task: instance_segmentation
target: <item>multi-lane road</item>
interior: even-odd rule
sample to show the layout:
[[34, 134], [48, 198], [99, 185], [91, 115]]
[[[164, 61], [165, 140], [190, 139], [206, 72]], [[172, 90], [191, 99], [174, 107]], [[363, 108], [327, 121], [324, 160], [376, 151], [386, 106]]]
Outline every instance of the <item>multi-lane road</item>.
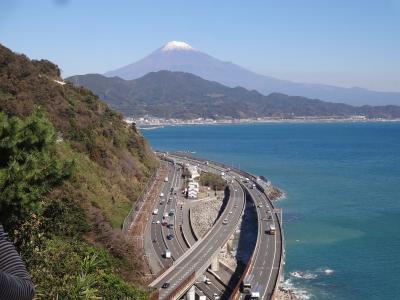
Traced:
[[[256, 178], [252, 175], [236, 170], [230, 170], [229, 173], [232, 177], [241, 181], [243, 186], [249, 194], [256, 207], [258, 222], [258, 234], [256, 247], [253, 253], [252, 259], [248, 273], [245, 278], [247, 282], [251, 284], [250, 290], [260, 294], [260, 299], [270, 299], [274, 292], [279, 278], [281, 264], [282, 244], [281, 225], [277, 213], [274, 212], [274, 208], [271, 202], [264, 193], [259, 190]], [[211, 164], [209, 165], [220, 173], [230, 169], [224, 166]], [[275, 228], [275, 234], [270, 234], [269, 227], [272, 223]], [[187, 158], [194, 163], [203, 163], [203, 161]], [[244, 299], [247, 294], [241, 293], [239, 299]]]
[[[244, 280], [251, 284], [251, 290], [259, 294], [261, 299], [270, 299], [274, 293], [280, 270], [281, 256], [281, 235], [278, 217], [270, 201], [267, 199], [265, 194], [255, 188], [250, 188], [246, 187], [256, 206], [258, 221], [258, 235], [256, 248], [253, 254], [251, 265], [249, 272]], [[275, 234], [270, 234], [269, 227], [272, 223], [275, 228]], [[239, 299], [245, 299], [246, 294], [242, 293]]]
[[[151, 217], [149, 221], [152, 245], [159, 261], [166, 271], [150, 284], [159, 289], [159, 299], [175, 299], [180, 296], [193, 284], [205, 294], [208, 299], [214, 299], [214, 295], [220, 295], [225, 292], [225, 287], [212, 276], [207, 274], [211, 281], [210, 286], [201, 281], [202, 275], [210, 265], [213, 258], [234, 232], [243, 214], [245, 202], [245, 191], [254, 203], [257, 211], [258, 221], [258, 233], [257, 242], [245, 279], [251, 279], [251, 290], [259, 293], [261, 299], [271, 299], [277, 283], [281, 261], [282, 243], [278, 216], [274, 212], [273, 205], [261, 191], [253, 187], [253, 182], [255, 178], [248, 174], [251, 179], [249, 183], [244, 183], [246, 173], [235, 170], [230, 170], [229, 175], [224, 177], [228, 179], [230, 195], [225, 208], [213, 227], [208, 231], [206, 235], [197, 241], [190, 228], [187, 208], [183, 205], [185, 201], [181, 195], [182, 181], [182, 165], [186, 163], [197, 164], [201, 169], [218, 173], [226, 172], [228, 167], [215, 163], [207, 163], [203, 160], [188, 158], [182, 155], [170, 154], [169, 159], [177, 163], [168, 163], [169, 167], [168, 179], [162, 188], [162, 195], [157, 204], [158, 214]], [[168, 215], [169, 222], [172, 226], [161, 226], [163, 215]], [[275, 224], [276, 231], [275, 235], [268, 234], [269, 224]], [[172, 255], [170, 259], [165, 258], [166, 249], [170, 250]], [[237, 298], [244, 299], [245, 295], [240, 293]]]
[[189, 249], [161, 276], [151, 285], [160, 288], [167, 282], [169, 286], [160, 290], [160, 299], [166, 298], [184, 283], [186, 279], [195, 274], [195, 279], [203, 273], [211, 263], [212, 257], [217, 254], [233, 233], [241, 217], [244, 206], [244, 194], [238, 183], [233, 183], [230, 198], [224, 211], [216, 223], [204, 237], [198, 241]]
[[[168, 181], [164, 182], [157, 206], [158, 214], [151, 217], [150, 222], [151, 229], [150, 236], [157, 258], [163, 267], [167, 268], [171, 267], [176, 260], [187, 250], [196, 243], [196, 239], [191, 231], [189, 221], [187, 208], [183, 204], [183, 198], [181, 194], [182, 182], [181, 176], [182, 172], [181, 165], [169, 163]], [[224, 292], [224, 286], [219, 283], [216, 279], [209, 275], [206, 276], [211, 279], [210, 284], [204, 285], [201, 281], [196, 283], [210, 299], [216, 294], [219, 295]], [[173, 225], [171, 229], [167, 226], [162, 226], [163, 219], [165, 220], [164, 215], [168, 215], [168, 224]], [[171, 258], [166, 258], [165, 255], [167, 248], [171, 253]], [[173, 235], [173, 239], [168, 239], [169, 235]], [[175, 213], [171, 216], [171, 211]]]

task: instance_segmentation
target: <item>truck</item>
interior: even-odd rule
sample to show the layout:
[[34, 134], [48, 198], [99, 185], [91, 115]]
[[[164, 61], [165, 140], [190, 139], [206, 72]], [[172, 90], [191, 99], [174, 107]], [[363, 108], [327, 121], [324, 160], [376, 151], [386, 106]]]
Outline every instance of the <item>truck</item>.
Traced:
[[250, 294], [252, 289], [252, 283], [254, 275], [252, 274], [248, 276], [243, 280], [243, 281], [241, 285], [241, 292], [245, 294]]
[[168, 249], [166, 249], [164, 255], [165, 258], [171, 258], [171, 251]]
[[164, 182], [168, 182], [168, 177], [165, 177]]
[[158, 209], [154, 209], [153, 211], [153, 215], [157, 215], [159, 210]]
[[275, 235], [276, 231], [275, 225], [274, 224], [270, 224], [268, 229], [268, 233], [271, 235]]
[[260, 293], [257, 291], [252, 291], [250, 295], [250, 299], [259, 299], [260, 297]]

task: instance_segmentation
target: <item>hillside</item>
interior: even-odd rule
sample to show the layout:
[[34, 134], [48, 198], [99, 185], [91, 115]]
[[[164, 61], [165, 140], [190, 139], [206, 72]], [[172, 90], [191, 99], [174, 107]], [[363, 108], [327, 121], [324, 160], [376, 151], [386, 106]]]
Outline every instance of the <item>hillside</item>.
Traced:
[[[147, 294], [131, 284], [140, 282], [142, 263], [137, 252], [121, 233], [120, 229], [125, 217], [158, 164], [147, 142], [136, 128], [125, 123], [121, 114], [111, 109], [90, 91], [63, 83], [57, 66], [46, 60], [29, 60], [25, 55], [18, 55], [0, 45], [0, 150], [2, 158], [0, 166], [0, 192], [7, 191], [14, 200], [0, 198], [0, 221], [17, 244], [35, 284], [37, 299], [76, 299], [82, 296], [109, 299], [145, 299]], [[11, 182], [7, 180], [11, 174], [17, 174]], [[20, 169], [15, 168], [16, 163], [20, 165]], [[57, 180], [51, 179], [57, 175]]]
[[264, 95], [268, 95], [272, 93], [280, 93], [293, 96], [300, 96], [310, 98], [316, 98], [324, 101], [344, 103], [357, 106], [366, 105], [400, 105], [400, 92], [388, 92], [374, 91], [356, 87], [352, 88], [346, 88], [323, 84], [305, 83], [295, 82], [258, 74], [240, 66], [234, 63], [218, 59], [183, 42], [172, 41], [161, 47], [140, 60], [114, 70], [105, 73], [104, 75], [108, 77], [118, 77], [128, 80], [137, 79], [151, 72], [156, 72], [161, 70], [176, 71], [191, 73], [207, 80], [214, 81], [230, 87], [240, 86], [252, 90], [256, 90]]
[[240, 87], [231, 88], [218, 83], [206, 80], [189, 73], [165, 71], [157, 71], [134, 80], [125, 80], [118, 77], [108, 78], [98, 74], [92, 74], [70, 77], [66, 79], [77, 86], [83, 86], [89, 89], [106, 101], [111, 106], [122, 112], [127, 116], [133, 116], [138, 117], [148, 115], [165, 118], [176, 118], [189, 119], [202, 117], [215, 119], [224, 118], [245, 118], [268, 117], [288, 118], [299, 117], [347, 117], [357, 115], [363, 115], [369, 118], [384, 118], [391, 119], [400, 117], [400, 106], [367, 106], [357, 107], [345, 104], [328, 102], [296, 96], [290, 96], [275, 93], [265, 96], [255, 91], [250, 91]]

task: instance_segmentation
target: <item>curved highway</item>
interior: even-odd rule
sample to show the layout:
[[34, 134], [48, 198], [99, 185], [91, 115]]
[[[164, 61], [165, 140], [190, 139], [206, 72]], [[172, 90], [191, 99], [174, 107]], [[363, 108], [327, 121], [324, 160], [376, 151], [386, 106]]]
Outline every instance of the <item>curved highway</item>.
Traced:
[[[164, 268], [168, 268], [172, 266], [174, 261], [180, 257], [183, 253], [189, 249], [189, 245], [191, 246], [195, 244], [196, 240], [192, 233], [190, 225], [188, 221], [188, 211], [182, 205], [184, 201], [180, 191], [182, 186], [182, 181], [181, 177], [182, 171], [181, 167], [177, 164], [168, 163], [168, 181], [163, 183], [162, 192], [163, 196], [160, 196], [155, 207], [159, 210], [157, 215], [153, 215], [149, 221], [151, 228], [150, 233], [152, 244], [158, 259]], [[210, 284], [206, 284], [203, 282], [197, 282], [196, 285], [207, 295], [209, 299], [213, 299], [213, 295], [223, 295], [225, 288], [217, 279], [207, 273], [207, 277], [212, 280]], [[168, 224], [175, 224], [172, 228], [161, 225], [164, 214], [169, 215], [172, 209], [175, 211], [173, 216], [168, 216]], [[165, 252], [168, 248], [171, 253], [171, 258], [165, 258]], [[166, 238], [171, 234], [175, 235], [173, 239]]]
[[[219, 249], [223, 246], [234, 231], [241, 217], [244, 206], [244, 194], [238, 182], [234, 182], [230, 188], [231, 194], [226, 208], [216, 223], [206, 235], [206, 236], [197, 242], [182, 256], [167, 271], [150, 285], [160, 288], [165, 283], [169, 283], [168, 287], [160, 290], [160, 299], [165, 298], [184, 282], [192, 273], [196, 273], [196, 278], [204, 272], [208, 267], [210, 265], [212, 256], [219, 252]], [[223, 224], [224, 219], [228, 220], [227, 224]], [[232, 210], [232, 214], [228, 213]]]
[[[259, 185], [255, 176], [235, 169], [231, 170], [229, 168], [218, 163], [214, 163], [210, 166], [221, 172], [228, 170], [231, 177], [240, 180], [255, 204], [258, 218], [258, 235], [256, 247], [254, 250], [249, 269], [244, 281], [250, 285], [249, 291], [245, 294], [241, 293], [238, 298], [243, 299], [247, 298], [252, 292], [259, 295], [259, 299], [271, 299], [278, 283], [281, 265], [282, 249], [282, 241], [281, 226], [278, 215], [275, 211], [271, 202], [264, 193], [259, 190]], [[182, 157], [195, 163], [203, 164], [206, 161], [195, 158], [188, 158], [186, 154], [175, 153], [170, 156], [182, 159]], [[275, 228], [275, 234], [270, 234], [269, 228], [273, 224]], [[243, 293], [243, 288], [240, 289]]]

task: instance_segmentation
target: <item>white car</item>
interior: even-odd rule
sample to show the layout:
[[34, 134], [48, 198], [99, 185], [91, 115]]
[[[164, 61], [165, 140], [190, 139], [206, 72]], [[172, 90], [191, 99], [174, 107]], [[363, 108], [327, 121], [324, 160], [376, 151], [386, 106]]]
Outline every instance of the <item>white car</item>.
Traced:
[[152, 224], [155, 224], [155, 221], [152, 221]]
[[157, 219], [156, 224], [160, 224], [160, 221], [158, 220]]
[[230, 211], [229, 214], [232, 214], [233, 212], [234, 211]]

